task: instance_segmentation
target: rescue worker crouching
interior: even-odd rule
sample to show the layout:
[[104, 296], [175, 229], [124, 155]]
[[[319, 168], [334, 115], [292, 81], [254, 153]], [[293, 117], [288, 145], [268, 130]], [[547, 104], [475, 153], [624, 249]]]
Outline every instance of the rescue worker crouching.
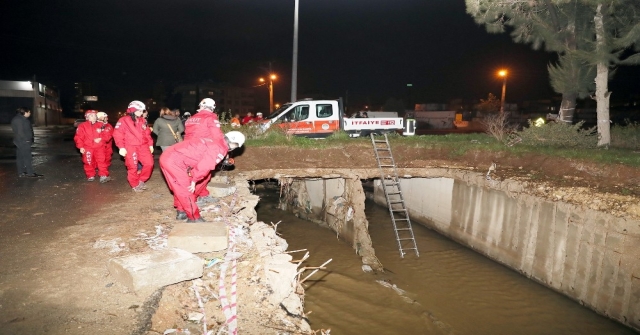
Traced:
[[197, 201], [197, 197], [208, 184], [203, 181], [210, 179], [211, 171], [215, 169], [218, 164], [225, 162], [228, 152], [244, 145], [245, 136], [237, 131], [231, 131], [221, 137], [215, 139], [207, 138], [198, 138], [181, 142], [169, 147], [160, 157], [160, 168], [174, 196], [174, 206], [177, 210], [176, 220], [186, 220], [190, 223], [206, 221], [201, 217]]
[[[215, 142], [223, 141], [224, 137], [218, 117], [215, 112], [216, 104], [214, 100], [210, 98], [204, 98], [199, 104], [199, 108], [197, 113], [188, 119], [185, 123], [185, 130], [184, 141], [188, 141], [196, 139], [210, 139]], [[206, 187], [211, 178], [210, 174], [200, 181], [200, 183], [204, 184], [203, 187], [198, 187], [198, 191], [196, 194], [196, 198], [200, 207], [208, 203], [212, 203], [218, 200], [210, 196], [207, 187]]]
[[106, 182], [110, 180], [108, 169], [110, 163], [107, 162], [107, 156], [109, 152], [106, 148], [105, 144], [110, 142], [112, 137], [112, 128], [108, 129], [104, 127], [102, 122], [97, 122], [97, 111], [93, 110], [88, 110], [84, 113], [87, 121], [79, 125], [74, 136], [74, 141], [81, 154], [87, 181], [94, 181], [96, 178], [96, 170], [98, 170], [98, 174], [102, 183]]
[[[113, 138], [119, 150], [119, 154], [125, 158], [125, 165], [127, 168], [127, 179], [134, 192], [141, 192], [147, 189], [145, 182], [150, 178], [153, 168], [154, 160], [152, 155], [154, 150], [153, 141], [150, 135], [146, 119], [142, 116], [146, 107], [141, 101], [132, 101], [127, 108], [127, 115], [119, 119], [115, 127]], [[138, 161], [143, 165], [138, 174]]]

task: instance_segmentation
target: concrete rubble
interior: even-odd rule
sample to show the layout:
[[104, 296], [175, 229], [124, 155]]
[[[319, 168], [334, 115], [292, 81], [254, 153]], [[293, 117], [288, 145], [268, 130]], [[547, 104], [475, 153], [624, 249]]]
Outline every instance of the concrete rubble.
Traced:
[[252, 194], [247, 180], [230, 181], [217, 179], [209, 189], [212, 195], [227, 192], [226, 197], [213, 204], [202, 208], [203, 215], [209, 223], [203, 224], [175, 223], [169, 232], [158, 232], [153, 237], [155, 250], [111, 259], [108, 268], [115, 281], [135, 292], [150, 292], [165, 285], [157, 308], [149, 323], [147, 334], [157, 333], [194, 334], [215, 334], [220, 332], [261, 334], [278, 330], [288, 333], [313, 334], [304, 314], [304, 290], [299, 283], [301, 263], [292, 263], [293, 256], [285, 252], [288, 246], [285, 240], [278, 236], [273, 227], [258, 221], [255, 208], [260, 198]]

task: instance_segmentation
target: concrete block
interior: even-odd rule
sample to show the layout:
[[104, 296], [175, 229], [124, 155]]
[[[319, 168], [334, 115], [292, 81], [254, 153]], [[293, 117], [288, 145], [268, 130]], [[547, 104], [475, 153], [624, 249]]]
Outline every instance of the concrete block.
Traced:
[[633, 266], [633, 262], [637, 262], [637, 260], [632, 258], [623, 256], [620, 262], [620, 266], [618, 270], [615, 289], [610, 303], [606, 312], [609, 316], [620, 321], [624, 320], [624, 315], [626, 303], [628, 302], [629, 297], [629, 293], [631, 289], [631, 280], [632, 278], [631, 273], [626, 270]]
[[606, 312], [609, 307], [611, 301], [616, 287], [616, 282], [618, 278], [618, 270], [621, 259], [621, 255], [615, 251], [605, 250], [600, 273], [601, 278], [600, 281], [600, 285], [595, 303], [596, 303], [595, 308], [602, 313]]
[[554, 232], [555, 228], [554, 223], [554, 219], [555, 207], [553, 203], [541, 202], [538, 224], [538, 232], [536, 240], [536, 249], [532, 272], [533, 277], [545, 283], [549, 283], [551, 281], [552, 273], [552, 257], [554, 249]]
[[570, 222], [567, 229], [566, 246], [565, 244], [566, 255], [561, 286], [561, 291], [570, 296], [577, 296], [575, 293], [575, 289], [574, 285], [576, 276], [576, 271], [580, 246], [580, 238], [581, 234], [580, 231], [582, 227]]
[[108, 270], [114, 279], [128, 288], [133, 291], [153, 291], [164, 286], [177, 283], [183, 281], [201, 277], [203, 272], [203, 260], [200, 258], [186, 251], [177, 249], [164, 249], [110, 259], [108, 263]]
[[208, 252], [223, 250], [227, 248], [228, 238], [228, 233], [227, 228], [223, 222], [208, 222], [206, 223], [180, 223], [176, 224], [169, 234], [167, 243], [168, 247], [177, 248], [193, 253]]
[[236, 191], [236, 187], [234, 186], [222, 183], [216, 183], [210, 182], [207, 187], [207, 189], [212, 197], [219, 198], [225, 197], [235, 193]]

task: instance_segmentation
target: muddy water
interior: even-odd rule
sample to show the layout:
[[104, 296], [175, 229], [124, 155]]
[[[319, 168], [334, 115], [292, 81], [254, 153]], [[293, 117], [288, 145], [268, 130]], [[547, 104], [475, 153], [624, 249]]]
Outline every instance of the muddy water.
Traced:
[[306, 266], [317, 266], [329, 259], [333, 259], [326, 272], [317, 274], [306, 282], [306, 311], [311, 311], [309, 318], [313, 329], [331, 329], [332, 334], [570, 334], [635, 334], [632, 330], [605, 318], [554, 292], [434, 232], [420, 226], [414, 228], [420, 252], [420, 258], [411, 255], [399, 258], [387, 210], [370, 202], [366, 203], [366, 212], [370, 225], [370, 231], [376, 253], [386, 270], [384, 274], [371, 274], [362, 272], [360, 259], [347, 244], [337, 239], [334, 232], [276, 209], [277, 192], [258, 191], [262, 199], [258, 209], [258, 219], [268, 223], [281, 221], [276, 230], [289, 242], [289, 250], [308, 248], [311, 255]]

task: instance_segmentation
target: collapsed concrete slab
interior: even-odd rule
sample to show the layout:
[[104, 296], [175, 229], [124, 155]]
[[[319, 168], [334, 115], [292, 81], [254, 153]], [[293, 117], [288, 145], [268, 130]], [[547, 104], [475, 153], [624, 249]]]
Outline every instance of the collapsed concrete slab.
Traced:
[[110, 259], [108, 263], [108, 270], [112, 277], [119, 283], [134, 291], [153, 291], [164, 286], [177, 283], [183, 281], [201, 277], [203, 272], [203, 260], [189, 252], [178, 249], [163, 249], [143, 253], [114, 258]]
[[208, 222], [206, 223], [179, 223], [175, 225], [169, 234], [167, 242], [168, 247], [181, 249], [193, 253], [210, 252], [223, 250], [227, 248], [228, 242], [228, 230], [224, 223], [220, 222]]
[[207, 189], [210, 193], [211, 196], [217, 198], [222, 198], [230, 195], [236, 192], [237, 188], [234, 186], [224, 183], [215, 182], [211, 182], [207, 187]]

